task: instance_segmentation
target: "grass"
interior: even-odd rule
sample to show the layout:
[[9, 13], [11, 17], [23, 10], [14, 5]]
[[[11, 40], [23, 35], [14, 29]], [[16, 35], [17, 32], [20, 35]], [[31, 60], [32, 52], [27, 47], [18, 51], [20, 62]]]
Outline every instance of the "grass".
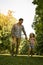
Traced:
[[0, 55], [0, 65], [43, 65], [43, 57], [33, 57], [23, 56], [19, 56], [15, 57], [14, 55], [14, 57], [6, 55]]

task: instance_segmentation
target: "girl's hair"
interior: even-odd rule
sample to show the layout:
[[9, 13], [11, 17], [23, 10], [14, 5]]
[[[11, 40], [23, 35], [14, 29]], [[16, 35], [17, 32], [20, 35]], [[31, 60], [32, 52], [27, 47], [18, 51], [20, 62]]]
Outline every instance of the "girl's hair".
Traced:
[[35, 36], [35, 34], [34, 33], [30, 33], [29, 37], [30, 35], [30, 39], [32, 34], [34, 38]]

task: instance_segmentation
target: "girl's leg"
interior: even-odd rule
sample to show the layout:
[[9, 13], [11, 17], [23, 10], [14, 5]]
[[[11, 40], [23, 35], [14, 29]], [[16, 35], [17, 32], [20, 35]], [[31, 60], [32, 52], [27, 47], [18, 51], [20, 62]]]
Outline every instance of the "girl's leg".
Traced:
[[31, 46], [30, 48], [29, 46], [28, 55], [30, 55], [31, 50]]
[[33, 48], [31, 46], [31, 57], [33, 54]]
[[35, 45], [31, 46], [31, 56], [34, 55], [34, 46]]

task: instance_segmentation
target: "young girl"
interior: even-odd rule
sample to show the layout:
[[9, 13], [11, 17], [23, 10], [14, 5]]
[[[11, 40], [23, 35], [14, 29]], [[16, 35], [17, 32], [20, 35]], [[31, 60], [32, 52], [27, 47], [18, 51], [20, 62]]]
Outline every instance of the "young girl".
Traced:
[[28, 54], [30, 55], [31, 53], [31, 57], [33, 53], [34, 55], [34, 51], [35, 39], [35, 34], [34, 33], [30, 33], [29, 40], [30, 44], [29, 45], [29, 50]]

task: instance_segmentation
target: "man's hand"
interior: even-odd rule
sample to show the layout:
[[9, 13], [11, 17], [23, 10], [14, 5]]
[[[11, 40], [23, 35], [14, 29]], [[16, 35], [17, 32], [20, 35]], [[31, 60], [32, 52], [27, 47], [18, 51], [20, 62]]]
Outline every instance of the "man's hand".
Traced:
[[27, 36], [25, 36], [26, 41], [27, 40]]

